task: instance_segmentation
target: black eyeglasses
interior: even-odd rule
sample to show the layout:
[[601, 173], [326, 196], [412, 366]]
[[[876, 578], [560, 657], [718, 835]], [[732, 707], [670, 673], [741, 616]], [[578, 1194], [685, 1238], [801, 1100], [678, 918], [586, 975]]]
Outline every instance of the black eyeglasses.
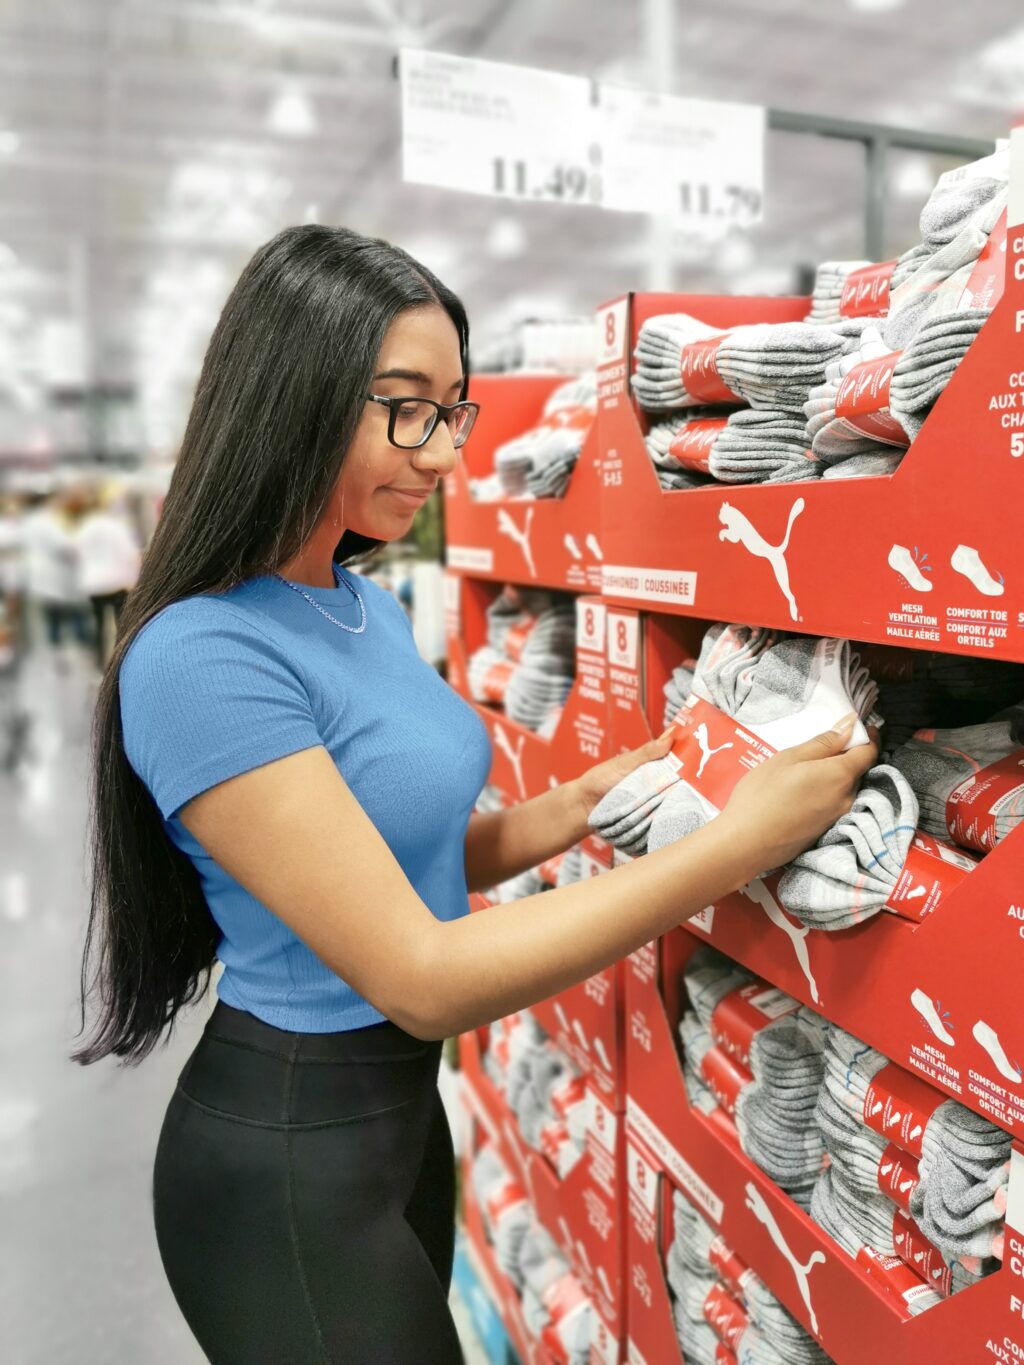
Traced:
[[430, 438], [442, 417], [446, 423], [455, 449], [464, 445], [474, 425], [479, 409], [479, 404], [463, 401], [445, 405], [429, 399], [410, 397], [386, 397], [368, 394], [368, 400], [389, 408], [388, 439], [395, 446], [405, 449], [421, 448]]

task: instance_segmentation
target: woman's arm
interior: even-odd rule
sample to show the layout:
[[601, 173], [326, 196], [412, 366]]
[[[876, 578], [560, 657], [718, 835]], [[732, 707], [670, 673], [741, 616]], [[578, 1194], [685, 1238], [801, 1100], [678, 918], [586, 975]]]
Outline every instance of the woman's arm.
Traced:
[[442, 1038], [542, 1000], [621, 958], [765, 869], [789, 860], [849, 809], [858, 779], [877, 757], [874, 743], [841, 754], [849, 728], [775, 756], [740, 781], [724, 814], [696, 834], [606, 875], [447, 923], [437, 921], [415, 892], [380, 834], [361, 808], [324, 748], [310, 748], [224, 782], [191, 801], [181, 812], [183, 822], [216, 861], [286, 923], [334, 971], [394, 1022], [420, 1038]]
[[466, 840], [465, 870], [468, 889], [472, 892], [491, 888], [570, 848], [589, 833], [588, 816], [601, 798], [640, 764], [665, 756], [677, 731], [671, 726], [660, 737], [639, 748], [593, 767], [579, 778], [521, 804], [494, 812], [476, 813], [470, 818]]

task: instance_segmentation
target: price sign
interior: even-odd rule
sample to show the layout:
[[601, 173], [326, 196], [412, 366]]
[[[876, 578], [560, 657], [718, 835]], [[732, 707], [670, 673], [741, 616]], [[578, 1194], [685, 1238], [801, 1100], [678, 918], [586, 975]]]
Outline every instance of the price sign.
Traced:
[[588, 204], [600, 202], [599, 149], [593, 146], [594, 118], [590, 82], [585, 78], [528, 68], [406, 48], [401, 55], [404, 180], [474, 193], [515, 199]]
[[717, 236], [731, 226], [750, 226], [763, 218], [765, 110], [757, 106], [683, 98], [603, 85], [599, 93], [600, 144], [602, 149], [603, 199], [604, 208], [661, 213], [694, 230]]

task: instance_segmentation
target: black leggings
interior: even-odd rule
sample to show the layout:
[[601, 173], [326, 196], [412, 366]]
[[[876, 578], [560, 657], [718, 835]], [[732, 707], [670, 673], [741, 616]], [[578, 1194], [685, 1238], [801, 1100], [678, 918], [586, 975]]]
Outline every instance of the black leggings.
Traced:
[[449, 1128], [436, 1086], [441, 1044], [420, 1042], [389, 1022], [335, 1035], [282, 1032], [220, 1002], [183, 1071], [163, 1124], [155, 1162], [154, 1197], [156, 1232], [163, 1264], [180, 1308], [212, 1365], [457, 1365], [463, 1358], [447, 1301], [454, 1245], [454, 1161]]

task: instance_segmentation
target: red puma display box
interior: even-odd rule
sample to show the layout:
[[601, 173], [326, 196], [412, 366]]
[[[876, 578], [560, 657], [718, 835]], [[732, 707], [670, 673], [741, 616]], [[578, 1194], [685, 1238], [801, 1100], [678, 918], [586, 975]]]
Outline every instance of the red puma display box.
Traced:
[[[524, 801], [578, 777], [588, 768], [610, 756], [607, 695], [610, 645], [607, 634], [607, 608], [598, 598], [578, 597], [575, 679], [553, 735], [548, 739], [508, 719], [499, 703], [474, 703], [492, 739], [494, 762], [490, 780], [514, 802]], [[487, 641], [487, 609], [500, 591], [496, 584], [447, 574], [445, 610], [449, 684], [470, 701], [469, 664], [475, 651]]]
[[[884, 912], [852, 928], [836, 932], [809, 929], [780, 907], [773, 878], [755, 881], [687, 922], [690, 931], [966, 1105], [1024, 1139], [1024, 1021], [1013, 989], [990, 988], [994, 972], [1008, 982], [1024, 979], [1024, 901], [1020, 873], [1024, 833], [1024, 826], [1007, 835], [971, 872], [949, 871], [955, 881], [935, 908], [918, 920]], [[663, 687], [675, 664], [697, 653], [706, 623], [695, 619], [645, 614], [640, 620], [637, 653], [644, 680], [631, 690], [637, 704], [612, 710], [612, 750], [637, 748], [660, 731], [664, 705]], [[614, 622], [617, 608], [609, 608], [608, 621]]]
[[1024, 1149], [1014, 1149], [1011, 1171], [1005, 1259], [1001, 1271], [909, 1320], [901, 1300], [840, 1249], [807, 1215], [745, 1156], [719, 1112], [708, 1117], [691, 1108], [686, 1095], [676, 1031], [683, 1007], [682, 970], [697, 941], [681, 929], [631, 956], [627, 965], [627, 1323], [630, 1365], [680, 1365], [663, 1262], [671, 1240], [671, 1188], [677, 1186], [839, 1365], [947, 1365], [1024, 1359]]
[[495, 502], [477, 502], [470, 493], [470, 480], [485, 477], [493, 472], [496, 448], [540, 424], [545, 403], [557, 387], [567, 382], [567, 376], [480, 375], [471, 379], [471, 397], [481, 408], [475, 428], [463, 451], [463, 461], [445, 481], [446, 562], [449, 568], [480, 577], [576, 591], [599, 592], [603, 554], [599, 540], [601, 527], [599, 451], [595, 420], [590, 428], [563, 498], [505, 499]]
[[1024, 575], [1019, 548], [1019, 510], [1024, 500], [1024, 372], [1021, 337], [1024, 327], [1024, 225], [1009, 230], [1006, 290], [894, 475], [778, 485], [718, 485], [663, 493], [643, 442], [649, 421], [630, 396], [632, 351], [644, 321], [656, 314], [679, 310], [721, 329], [743, 323], [793, 320], [806, 314], [807, 300], [630, 294], [600, 309], [599, 434], [603, 478], [602, 595], [612, 603], [645, 604], [655, 610], [957, 653], [984, 652], [987, 657], [1024, 661]]

